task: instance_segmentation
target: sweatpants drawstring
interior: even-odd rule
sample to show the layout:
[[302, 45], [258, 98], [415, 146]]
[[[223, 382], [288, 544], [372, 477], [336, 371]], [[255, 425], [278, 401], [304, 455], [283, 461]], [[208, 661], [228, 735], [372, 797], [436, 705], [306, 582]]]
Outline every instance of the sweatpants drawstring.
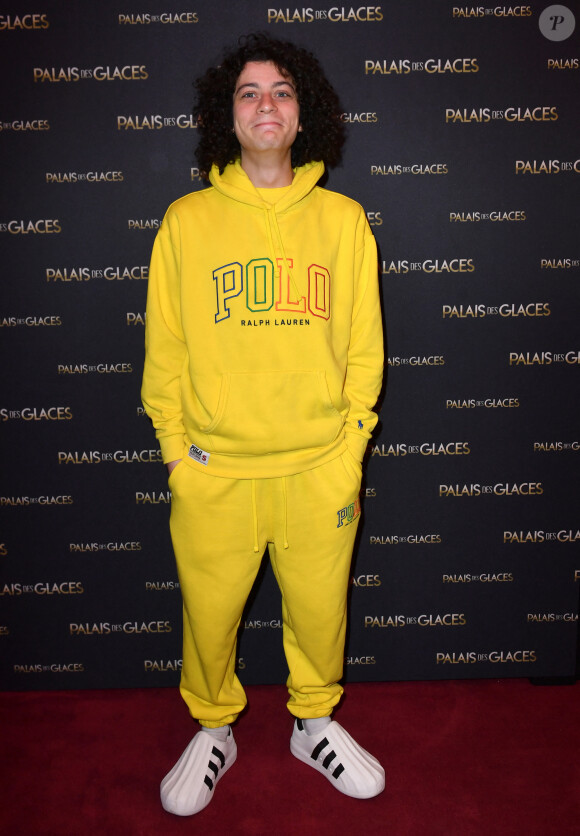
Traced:
[[253, 550], [255, 553], [259, 552], [258, 529], [257, 505], [256, 502], [256, 484], [254, 478], [251, 481], [252, 507], [253, 526], [254, 538], [254, 543]]
[[[256, 494], [256, 480], [252, 478], [251, 483], [252, 513], [253, 534], [254, 538], [253, 551], [256, 553], [260, 552], [258, 526], [258, 518]], [[287, 492], [286, 477], [281, 477], [282, 496], [283, 508], [283, 549], [289, 549], [288, 534], [288, 520], [287, 497]]]
[[288, 549], [289, 545], [287, 537], [287, 520], [288, 516], [287, 509], [287, 496], [286, 481], [286, 477], [282, 477], [282, 489], [284, 509], [283, 538], [284, 538], [283, 545], [284, 549]]

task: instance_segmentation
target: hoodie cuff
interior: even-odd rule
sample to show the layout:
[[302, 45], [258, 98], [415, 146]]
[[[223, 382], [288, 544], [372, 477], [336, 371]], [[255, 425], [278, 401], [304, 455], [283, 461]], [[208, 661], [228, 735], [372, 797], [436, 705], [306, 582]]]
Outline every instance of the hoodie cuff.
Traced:
[[354, 432], [349, 432], [347, 429], [345, 439], [350, 453], [355, 457], [357, 461], [362, 462], [363, 458], [365, 454], [369, 439], [367, 437]]
[[166, 464], [172, 461], [181, 460], [183, 456], [183, 451], [184, 443], [183, 434], [179, 434], [158, 439], [161, 448], [163, 461]]

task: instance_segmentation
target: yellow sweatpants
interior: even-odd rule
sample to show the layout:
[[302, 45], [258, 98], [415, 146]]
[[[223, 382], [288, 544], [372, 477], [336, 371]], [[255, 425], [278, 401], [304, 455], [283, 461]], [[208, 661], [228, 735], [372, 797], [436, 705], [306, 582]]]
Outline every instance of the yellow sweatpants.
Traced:
[[246, 704], [246, 696], [235, 671], [237, 633], [243, 610], [254, 582], [266, 547], [282, 595], [283, 643], [288, 665], [289, 712], [302, 719], [329, 715], [344, 691], [339, 683], [343, 669], [347, 596], [353, 547], [360, 511], [359, 493], [362, 467], [348, 451], [316, 469], [285, 477], [241, 480], [211, 476], [182, 462], [172, 471], [169, 482], [172, 494], [170, 527], [184, 604], [183, 661], [180, 690], [192, 716], [209, 728], [233, 722]]

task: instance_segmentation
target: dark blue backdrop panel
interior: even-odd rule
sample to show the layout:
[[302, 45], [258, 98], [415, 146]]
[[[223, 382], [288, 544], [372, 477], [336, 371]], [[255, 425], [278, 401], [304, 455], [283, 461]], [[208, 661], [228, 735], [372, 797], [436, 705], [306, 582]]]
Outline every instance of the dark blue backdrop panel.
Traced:
[[[342, 167], [329, 174], [327, 186], [361, 201], [378, 242], [387, 345], [386, 386], [380, 401], [380, 423], [369, 447], [362, 494], [363, 517], [353, 561], [345, 676], [351, 681], [571, 675], [575, 667], [580, 573], [578, 497], [579, 241], [580, 154], [578, 108], [580, 52], [578, 3], [544, 14], [547, 4], [468, 6], [430, 0], [357, 6], [274, 7], [258, 0], [239, 2], [59, 3], [47, 0], [32, 12], [25, 2], [0, 15], [1, 58], [5, 83], [0, 119], [3, 186], [0, 234], [2, 257], [0, 328], [3, 350], [0, 569], [0, 676], [3, 688], [14, 690], [168, 685], [177, 683], [181, 664], [181, 600], [168, 531], [170, 496], [152, 428], [139, 403], [148, 266], [154, 236], [169, 202], [203, 186], [194, 158], [197, 128], [191, 115], [192, 81], [245, 31], [263, 30], [314, 49], [340, 95], [349, 139]], [[266, 558], [240, 630], [238, 674], [246, 684], [284, 681], [280, 595]]]

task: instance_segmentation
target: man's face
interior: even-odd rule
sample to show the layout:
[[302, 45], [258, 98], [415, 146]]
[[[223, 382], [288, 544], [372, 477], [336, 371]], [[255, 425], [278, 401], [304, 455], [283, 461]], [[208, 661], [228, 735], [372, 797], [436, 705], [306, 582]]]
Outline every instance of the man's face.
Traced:
[[233, 99], [233, 117], [234, 129], [243, 152], [256, 152], [276, 150], [284, 152], [290, 149], [300, 128], [300, 111], [296, 93], [292, 79], [282, 75], [273, 62], [248, 62], [237, 79]]

